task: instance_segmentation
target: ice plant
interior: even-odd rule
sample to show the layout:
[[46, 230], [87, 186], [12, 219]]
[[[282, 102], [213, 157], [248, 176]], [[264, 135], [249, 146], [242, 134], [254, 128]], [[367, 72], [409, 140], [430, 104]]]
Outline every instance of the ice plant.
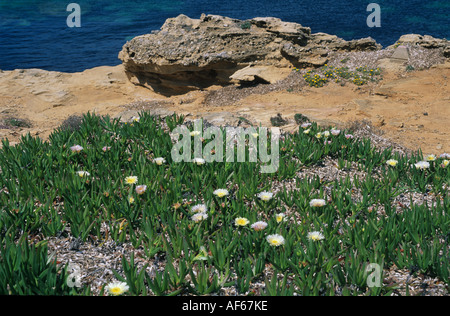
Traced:
[[158, 157], [154, 159], [153, 162], [157, 164], [157, 165], [161, 165], [167, 161], [162, 157]]
[[76, 172], [78, 176], [82, 178], [85, 177], [90, 176], [90, 173], [86, 171], [78, 171]]
[[440, 158], [450, 159], [450, 154], [448, 153], [444, 153], [440, 155]]
[[258, 193], [258, 198], [264, 201], [268, 201], [273, 198], [273, 193], [265, 191]]
[[191, 220], [192, 220], [197, 223], [198, 222], [199, 222], [207, 218], [209, 216], [205, 213], [198, 213], [194, 214], [191, 218]]
[[336, 129], [332, 129], [331, 132], [332, 135], [334, 136], [338, 136], [340, 134], [340, 130]]
[[147, 186], [145, 185], [140, 185], [136, 186], [135, 190], [138, 195], [142, 195], [147, 190]]
[[387, 164], [390, 166], [395, 167], [397, 165], [398, 161], [394, 159], [390, 159], [386, 161], [386, 165]]
[[312, 232], [309, 232], [307, 236], [308, 239], [314, 241], [319, 241], [325, 238], [320, 232], [316, 231]]
[[71, 147], [70, 146], [70, 150], [73, 152], [79, 153], [80, 152], [83, 150], [83, 147], [79, 145], [75, 145]]
[[285, 220], [285, 214], [283, 213], [280, 213], [276, 214], [276, 219], [277, 223], [279, 223]]
[[130, 196], [128, 199], [128, 202], [131, 204], [133, 204], [135, 200], [134, 197]]
[[205, 159], [201, 158], [194, 158], [193, 161], [195, 163], [198, 165], [202, 165], [205, 164]]
[[320, 139], [322, 137], [322, 133], [318, 132], [316, 135], [316, 138]]
[[219, 197], [220, 198], [221, 198], [228, 195], [229, 194], [228, 190], [224, 189], [218, 189], [214, 191], [213, 194]]
[[441, 163], [441, 167], [445, 168], [446, 167], [449, 165], [450, 161], [448, 160], [443, 160], [442, 165]]
[[252, 228], [256, 231], [260, 231], [266, 228], [268, 224], [266, 222], [262, 221], [258, 221], [254, 223], [251, 225], [251, 229]]
[[208, 210], [207, 206], [204, 204], [196, 204], [198, 205], [194, 205], [191, 209], [192, 212], [195, 213], [206, 213]]
[[107, 151], [111, 149], [111, 147], [109, 146], [104, 146], [102, 149], [102, 151], [106, 152]]
[[311, 130], [312, 129], [306, 129], [306, 130], [302, 132], [305, 134], [309, 134]]
[[200, 131], [192, 131], [191, 133], [190, 131], [190, 136], [194, 136], [192, 137], [200, 135]]
[[138, 179], [137, 176], [129, 176], [125, 178], [125, 182], [128, 184], [133, 184], [137, 183]]
[[306, 122], [306, 123], [301, 124], [301, 126], [304, 130], [305, 129], [312, 125], [310, 122]]
[[427, 155], [426, 158], [427, 161], [434, 161], [436, 160], [436, 156], [433, 154], [429, 154], [431, 155]]
[[417, 168], [422, 170], [425, 169], [429, 168], [430, 166], [429, 162], [425, 161], [421, 161], [416, 163], [413, 165]]
[[272, 234], [274, 235], [268, 235], [266, 238], [267, 242], [271, 245], [277, 247], [284, 244], [285, 240], [284, 240], [283, 236], [276, 234]]
[[310, 206], [313, 207], [321, 207], [326, 205], [326, 204], [325, 200], [321, 199], [312, 199], [310, 202]]
[[238, 226], [246, 226], [249, 222], [250, 221], [246, 218], [242, 217], [239, 217], [235, 219], [235, 225]]
[[324, 137], [329, 137], [330, 136], [330, 132], [328, 131], [324, 131], [323, 134]]
[[112, 282], [107, 285], [105, 289], [109, 294], [117, 296], [122, 294], [128, 291], [129, 290], [129, 286], [124, 282]]
[[345, 138], [348, 139], [352, 139], [355, 137], [351, 134], [345, 134]]

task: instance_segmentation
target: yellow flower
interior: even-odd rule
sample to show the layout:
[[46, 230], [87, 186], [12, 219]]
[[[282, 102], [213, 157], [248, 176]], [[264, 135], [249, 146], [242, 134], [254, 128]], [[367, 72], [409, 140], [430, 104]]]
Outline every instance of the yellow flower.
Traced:
[[270, 245], [277, 247], [284, 244], [285, 240], [284, 239], [281, 235], [275, 234], [271, 235], [268, 235], [266, 238], [266, 239]]
[[129, 176], [125, 178], [125, 182], [128, 184], [133, 184], [137, 183], [138, 179], [137, 176]]
[[447, 167], [449, 165], [450, 161], [448, 160], [443, 160], [442, 164], [440, 165], [443, 167]]
[[128, 285], [124, 282], [112, 282], [107, 285], [105, 289], [109, 294], [117, 296], [122, 294], [129, 290], [129, 289]]
[[247, 218], [239, 217], [235, 219], [235, 225], [238, 226], [244, 226], [248, 224], [249, 222], [249, 220]]
[[134, 197], [130, 196], [128, 199], [128, 202], [131, 204], [133, 204], [135, 200]]

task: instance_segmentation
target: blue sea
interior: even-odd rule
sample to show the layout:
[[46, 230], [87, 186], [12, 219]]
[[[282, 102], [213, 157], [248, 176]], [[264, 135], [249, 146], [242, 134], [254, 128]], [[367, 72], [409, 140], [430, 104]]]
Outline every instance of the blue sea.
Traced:
[[[426, 34], [439, 38], [450, 38], [450, 0], [444, 0], [392, 0], [373, 0], [369, 1], [357, 0], [334, 1], [326, 0], [287, 0], [281, 1], [263, 0], [229, 1], [207, 0], [169, 0], [165, 1], [145, 0], [108, 1], [103, 0], [0, 0], [0, 69], [7, 70], [22, 68], [39, 68], [49, 70], [69, 72], [77, 72], [97, 66], [119, 64], [118, 54], [124, 44], [133, 37], [159, 29], [167, 18], [183, 14], [193, 18], [199, 18], [202, 13], [221, 15], [239, 19], [267, 16], [277, 17], [285, 21], [295, 22], [310, 27], [313, 33], [322, 32], [333, 34], [348, 40], [361, 38], [370, 36], [383, 46], [391, 45], [402, 35], [407, 33]], [[367, 27], [366, 18], [371, 12], [366, 11], [368, 4], [373, 2], [379, 4], [381, 11], [381, 27]], [[69, 13], [66, 9], [70, 2], [79, 4], [81, 11], [80, 19], [81, 27], [68, 27], [66, 21]]]

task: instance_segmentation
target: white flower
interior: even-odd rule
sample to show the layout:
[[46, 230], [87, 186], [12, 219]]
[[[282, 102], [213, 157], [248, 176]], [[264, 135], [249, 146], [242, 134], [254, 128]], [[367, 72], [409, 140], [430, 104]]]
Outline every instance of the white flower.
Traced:
[[153, 162], [157, 164], [157, 165], [161, 165], [167, 161], [162, 157], [158, 157], [154, 159]]
[[307, 134], [309, 134], [311, 130], [312, 129], [307, 129], [302, 133]]
[[134, 197], [130, 196], [128, 199], [128, 202], [131, 204], [133, 204], [135, 201]]
[[316, 135], [316, 138], [320, 139], [322, 137], [322, 133], [318, 132]]
[[283, 213], [280, 213], [276, 214], [276, 220], [278, 223], [286, 220], [285, 218], [285, 214]]
[[284, 239], [281, 235], [275, 234], [271, 235], [268, 235], [266, 238], [267, 242], [271, 245], [277, 247], [284, 244], [285, 240]]
[[205, 164], [205, 159], [201, 158], [194, 158], [193, 161], [195, 163], [198, 165], [202, 165]]
[[260, 231], [266, 228], [268, 224], [266, 222], [262, 221], [259, 221], [254, 223], [251, 225], [251, 229], [252, 228], [256, 231]]
[[90, 176], [90, 173], [86, 171], [78, 171], [76, 172], [79, 177], [81, 177], [81, 178]]
[[426, 169], [430, 167], [430, 166], [429, 162], [425, 161], [421, 161], [416, 163], [415, 162], [414, 166], [419, 169]]
[[139, 122], [140, 121], [140, 117], [132, 117], [132, 121], [135, 122]]
[[109, 146], [105, 146], [101, 149], [105, 152], [111, 149], [111, 147]]
[[325, 238], [320, 232], [316, 231], [312, 232], [309, 232], [307, 236], [309, 240], [317, 241], [321, 240]]
[[137, 194], [141, 195], [142, 194], [147, 190], [147, 186], [145, 185], [139, 185], [137, 186], [136, 186], [135, 190]]
[[448, 160], [443, 160], [442, 165], [441, 163], [441, 167], [445, 168], [446, 167], [449, 165], [450, 161]]
[[273, 193], [265, 191], [258, 193], [258, 198], [259, 198], [264, 201], [268, 201], [273, 198]]
[[340, 130], [336, 129], [332, 129], [331, 132], [332, 135], [337, 136], [340, 134]]
[[207, 206], [204, 204], [196, 204], [198, 205], [194, 205], [191, 209], [192, 212], [195, 213], [206, 213], [208, 210]]
[[326, 204], [325, 200], [321, 199], [312, 199], [310, 202], [310, 206], [313, 207], [322, 207], [322, 206], [326, 205]]
[[256, 138], [260, 135], [256, 132], [251, 134], [254, 138]]
[[329, 137], [330, 136], [330, 132], [328, 131], [324, 131], [323, 134], [325, 137]]
[[355, 137], [351, 134], [345, 134], [345, 138], [348, 139], [352, 139]]
[[427, 161], [434, 161], [436, 160], [436, 156], [433, 154], [429, 154], [431, 155], [427, 155], [426, 158]]
[[305, 129], [312, 125], [312, 123], [308, 122], [304, 122], [306, 123], [302, 123], [301, 126], [304, 130]]
[[125, 178], [125, 182], [128, 184], [133, 184], [137, 183], [138, 179], [138, 177], [136, 176], [129, 176]]
[[120, 295], [124, 293], [129, 290], [129, 286], [124, 282], [111, 282], [113, 283], [109, 283], [105, 288], [108, 293], [112, 295]]
[[246, 218], [242, 217], [239, 217], [235, 219], [235, 225], [238, 226], [246, 226], [249, 222], [250, 221]]
[[190, 132], [190, 136], [197, 136], [201, 134], [201, 132], [199, 131], [193, 130], [195, 131]]
[[224, 189], [218, 189], [214, 191], [213, 194], [219, 197], [220, 198], [221, 198], [229, 194], [228, 190]]
[[77, 152], [77, 153], [82, 151], [83, 149], [83, 147], [79, 145], [75, 145], [71, 147], [70, 146], [70, 150], [73, 152]]
[[207, 218], [209, 216], [205, 213], [197, 213], [195, 214], [191, 217], [192, 220], [197, 223], [198, 222]]
[[390, 159], [386, 161], [386, 165], [387, 164], [394, 167], [397, 165], [398, 161], [394, 159]]
[[440, 158], [450, 159], [450, 154], [446, 153], [444, 153], [440, 155]]

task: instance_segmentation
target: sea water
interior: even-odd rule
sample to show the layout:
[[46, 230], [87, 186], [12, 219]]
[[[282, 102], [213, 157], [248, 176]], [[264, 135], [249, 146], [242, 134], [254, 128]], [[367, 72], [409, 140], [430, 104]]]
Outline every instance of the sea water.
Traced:
[[[160, 0], [131, 0], [121, 1], [99, 0], [0, 0], [0, 70], [10, 70], [20, 68], [39, 68], [49, 70], [69, 72], [77, 72], [97, 66], [119, 64], [118, 54], [124, 44], [133, 37], [159, 29], [167, 18], [183, 14], [193, 18], [199, 18], [202, 13], [220, 15], [246, 20], [255, 17], [273, 16], [286, 21], [299, 23], [310, 28], [313, 33], [322, 32], [336, 35], [347, 40], [371, 37], [384, 46], [392, 45], [401, 35], [411, 33], [426, 34], [439, 38], [449, 38], [450, 32], [449, 21], [450, 1], [446, 0], [407, 0], [402, 1], [374, 0], [369, 1], [355, 0], [336, 1], [324, 0], [284, 0], [280, 1], [266, 0], [231, 0], [227, 1], [209, 0]], [[371, 14], [367, 10], [368, 3], [377, 3], [380, 7], [380, 27], [368, 27], [366, 19]], [[77, 3], [80, 7], [80, 27], [68, 27], [67, 18], [71, 13], [66, 10], [69, 3]]]

